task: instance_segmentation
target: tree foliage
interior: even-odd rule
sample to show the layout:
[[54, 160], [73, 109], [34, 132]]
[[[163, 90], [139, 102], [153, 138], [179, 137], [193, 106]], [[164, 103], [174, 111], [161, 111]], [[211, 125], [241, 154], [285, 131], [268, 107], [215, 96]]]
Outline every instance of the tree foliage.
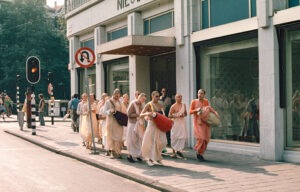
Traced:
[[21, 77], [20, 87], [21, 97], [24, 96], [25, 90], [29, 85], [26, 80], [25, 65], [26, 67], [26, 59], [30, 56], [37, 56], [41, 62], [41, 79], [39, 83], [35, 85], [35, 93], [42, 93], [47, 97], [47, 89], [48, 83], [47, 76], [48, 72], [53, 72], [54, 82], [53, 82], [55, 98], [62, 99], [69, 96], [69, 72], [67, 68], [68, 58], [68, 43], [63, 30], [55, 24], [57, 18], [51, 18], [43, 4], [38, 0], [28, 0], [24, 1], [17, 1], [13, 3], [7, 3], [0, 8], [0, 91], [5, 90], [13, 99], [16, 94], [16, 75], [20, 73]]

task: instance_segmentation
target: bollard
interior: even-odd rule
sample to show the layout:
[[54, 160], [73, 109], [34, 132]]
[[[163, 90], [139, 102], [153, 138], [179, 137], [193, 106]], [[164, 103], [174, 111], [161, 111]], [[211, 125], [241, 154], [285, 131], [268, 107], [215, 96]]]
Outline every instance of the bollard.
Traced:
[[17, 115], [19, 126], [20, 126], [20, 130], [23, 131], [24, 119], [24, 112], [22, 111], [18, 111], [18, 117]]

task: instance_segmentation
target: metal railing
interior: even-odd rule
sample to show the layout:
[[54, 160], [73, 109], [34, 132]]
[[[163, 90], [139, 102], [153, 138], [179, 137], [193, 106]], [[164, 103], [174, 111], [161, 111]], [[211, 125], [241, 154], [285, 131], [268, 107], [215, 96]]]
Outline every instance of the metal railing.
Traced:
[[93, 1], [91, 0], [65, 0], [66, 8], [66, 13], [70, 12], [74, 10], [88, 2]]

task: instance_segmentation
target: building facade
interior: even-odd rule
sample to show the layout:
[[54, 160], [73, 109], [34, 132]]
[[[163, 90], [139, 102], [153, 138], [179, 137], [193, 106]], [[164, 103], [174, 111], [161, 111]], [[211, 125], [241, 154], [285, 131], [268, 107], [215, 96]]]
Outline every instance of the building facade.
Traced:
[[[134, 91], [140, 90], [150, 95], [151, 91], [166, 87], [172, 99], [176, 93], [182, 93], [184, 102], [188, 107], [192, 99], [196, 98], [198, 88], [204, 88], [211, 105], [221, 114], [221, 125], [212, 129], [212, 137], [209, 145], [210, 149], [258, 156], [263, 159], [279, 161], [300, 162], [300, 85], [298, 80], [300, 49], [300, 0], [294, 0], [143, 0], [66, 0], [67, 35], [69, 40], [70, 52], [71, 93], [83, 93], [87, 87], [84, 83], [84, 72], [75, 62], [74, 54], [81, 47], [90, 47], [96, 54], [96, 60], [94, 66], [88, 69], [88, 87], [99, 97], [103, 91], [111, 94], [114, 89], [118, 87], [124, 93], [129, 93], [130, 97], [134, 99]], [[194, 145], [192, 120], [189, 115], [187, 119], [189, 138], [189, 146]]]

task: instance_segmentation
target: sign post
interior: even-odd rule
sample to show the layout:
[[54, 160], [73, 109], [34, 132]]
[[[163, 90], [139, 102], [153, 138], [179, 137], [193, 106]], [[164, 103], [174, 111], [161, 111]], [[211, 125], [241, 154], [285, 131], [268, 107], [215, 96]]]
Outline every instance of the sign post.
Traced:
[[87, 68], [91, 67], [94, 64], [95, 60], [95, 55], [93, 50], [87, 47], [83, 47], [79, 49], [78, 49], [75, 55], [75, 60], [77, 64], [83, 68], [84, 68], [85, 84], [86, 88], [86, 92], [88, 96], [88, 102], [90, 121], [91, 121], [90, 125], [92, 136], [92, 140], [93, 146], [94, 152], [93, 150], [92, 154], [99, 154], [99, 153], [96, 149], [94, 138], [94, 132], [92, 124], [92, 116], [90, 100], [90, 92], [88, 83]]

